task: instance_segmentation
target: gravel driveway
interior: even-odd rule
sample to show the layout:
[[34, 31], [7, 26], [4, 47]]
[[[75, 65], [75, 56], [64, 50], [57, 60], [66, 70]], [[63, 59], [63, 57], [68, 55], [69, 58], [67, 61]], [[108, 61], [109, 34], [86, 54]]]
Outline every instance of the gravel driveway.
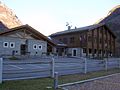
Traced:
[[118, 74], [102, 79], [89, 82], [86, 83], [73, 85], [64, 87], [65, 89], [66, 90], [120, 90], [120, 74]]

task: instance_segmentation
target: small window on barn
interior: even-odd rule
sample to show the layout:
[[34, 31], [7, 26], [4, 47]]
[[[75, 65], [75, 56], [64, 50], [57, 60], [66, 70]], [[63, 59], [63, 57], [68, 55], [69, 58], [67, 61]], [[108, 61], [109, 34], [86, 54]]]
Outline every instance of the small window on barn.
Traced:
[[90, 48], [89, 51], [90, 55], [92, 52], [92, 50]]
[[59, 39], [60, 43], [62, 40], [63, 39]]
[[38, 49], [41, 50], [42, 50], [42, 45], [38, 45]]
[[75, 38], [73, 37], [70, 38], [70, 43], [74, 43], [75, 42]]
[[8, 48], [9, 43], [8, 42], [4, 42], [3, 45], [3, 47]]
[[91, 42], [92, 41], [92, 37], [90, 36], [88, 36], [88, 41]]
[[97, 51], [96, 52], [96, 48], [94, 51], [95, 55]]
[[83, 48], [83, 53], [86, 53], [86, 48]]
[[15, 48], [15, 43], [14, 42], [10, 42], [10, 48]]
[[35, 43], [33, 46], [33, 49], [37, 49], [37, 45]]
[[67, 39], [68, 38], [63, 38], [63, 43], [67, 44], [66, 43], [68, 42]]

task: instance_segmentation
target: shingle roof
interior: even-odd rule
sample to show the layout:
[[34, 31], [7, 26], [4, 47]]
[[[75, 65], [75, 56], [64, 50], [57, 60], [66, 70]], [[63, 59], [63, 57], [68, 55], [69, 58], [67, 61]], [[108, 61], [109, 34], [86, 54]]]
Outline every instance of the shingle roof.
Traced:
[[50, 40], [58, 46], [66, 47], [67, 45], [66, 43], [65, 45], [62, 41], [61, 43], [60, 41], [53, 38], [49, 37]]
[[101, 24], [96, 24], [92, 25], [79, 28], [67, 30], [55, 33], [54, 33], [49, 36], [53, 36], [60, 35], [70, 33], [83, 31], [90, 30], [92, 30], [99, 27], [104, 25], [104, 23], [99, 23]]

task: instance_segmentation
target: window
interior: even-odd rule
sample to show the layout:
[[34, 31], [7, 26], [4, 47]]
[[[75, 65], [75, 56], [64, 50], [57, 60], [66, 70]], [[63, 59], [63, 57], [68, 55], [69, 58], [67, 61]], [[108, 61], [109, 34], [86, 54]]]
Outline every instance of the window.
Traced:
[[8, 42], [4, 42], [3, 45], [3, 47], [8, 48], [9, 43]]
[[63, 43], [67, 43], [67, 38], [63, 38]]
[[63, 39], [59, 39], [60, 43], [62, 40]]
[[103, 53], [102, 52], [102, 50], [99, 50], [99, 54]]
[[86, 35], [84, 33], [83, 37], [85, 41], [86, 38]]
[[76, 38], [72, 37], [70, 39], [70, 43], [74, 43], [74, 39]]
[[94, 43], [97, 43], [97, 37], [94, 37]]
[[42, 49], [42, 45], [38, 45], [38, 49], [41, 50]]
[[81, 37], [80, 35], [79, 40], [82, 41], [82, 36]]
[[96, 48], [94, 51], [95, 55], [97, 51], [96, 52]]
[[83, 53], [86, 53], [86, 48], [83, 48]]
[[35, 43], [33, 46], [33, 49], [37, 49], [37, 45]]
[[10, 48], [15, 48], [15, 43], [14, 42], [10, 42]]
[[92, 37], [90, 36], [88, 36], [88, 41], [91, 42], [92, 41]]
[[92, 50], [90, 48], [89, 51], [90, 55], [92, 52]]

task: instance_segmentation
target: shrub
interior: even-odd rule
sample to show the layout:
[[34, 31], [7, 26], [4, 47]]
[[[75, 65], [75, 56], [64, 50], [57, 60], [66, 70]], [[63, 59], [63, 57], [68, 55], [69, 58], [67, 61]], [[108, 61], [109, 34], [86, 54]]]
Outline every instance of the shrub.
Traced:
[[20, 59], [14, 56], [12, 56], [8, 59], [13, 60], [18, 60]]

